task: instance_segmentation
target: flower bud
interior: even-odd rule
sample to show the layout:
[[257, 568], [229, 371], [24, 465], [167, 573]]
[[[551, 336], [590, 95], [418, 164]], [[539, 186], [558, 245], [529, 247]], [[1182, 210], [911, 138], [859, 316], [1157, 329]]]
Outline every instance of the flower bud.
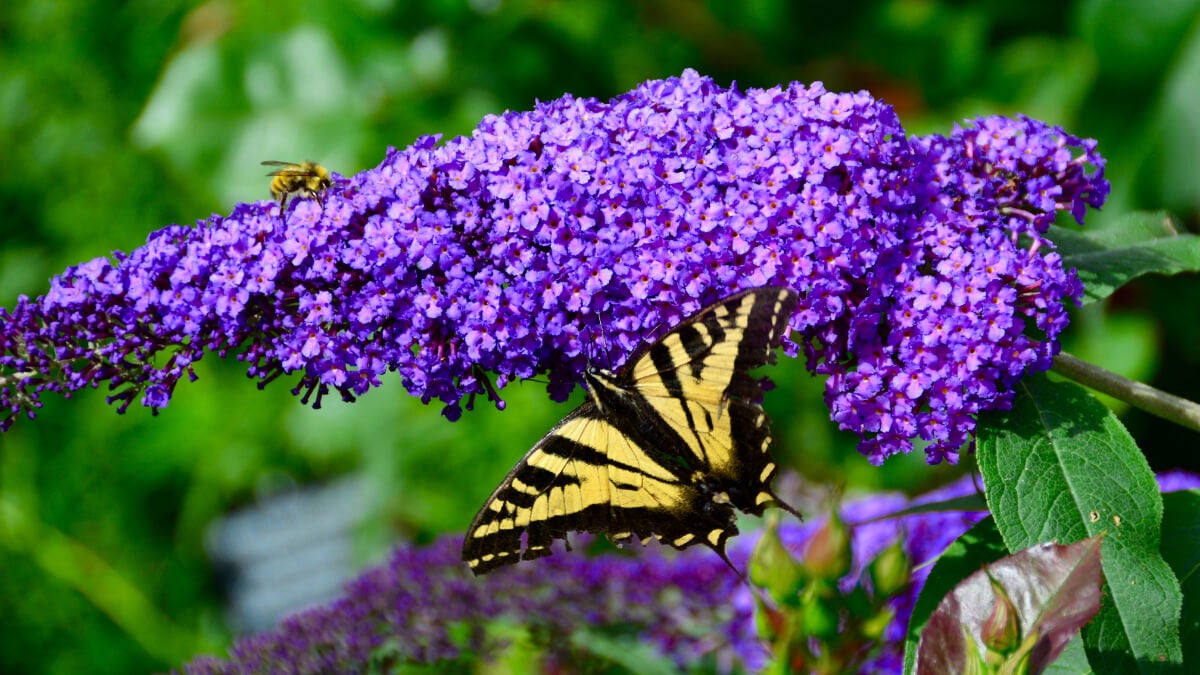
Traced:
[[812, 537], [804, 557], [803, 566], [810, 576], [814, 578], [836, 580], [846, 575], [850, 570], [852, 562], [849, 531], [835, 510], [828, 520]]
[[874, 593], [878, 597], [886, 597], [894, 594], [908, 583], [911, 577], [911, 565], [906, 555], [902, 541], [898, 540], [882, 552], [870, 565], [868, 571], [873, 584]]
[[781, 604], [795, 605], [798, 601], [798, 592], [805, 582], [804, 568], [796, 560], [783, 544], [778, 533], [778, 517], [772, 517], [769, 521], [754, 549], [750, 561], [748, 573], [752, 583], [767, 590], [775, 601]]
[[1007, 654], [1017, 647], [1021, 640], [1022, 632], [1019, 613], [1009, 598], [1008, 593], [1002, 585], [989, 575], [989, 579], [996, 599], [990, 615], [981, 626], [981, 636], [984, 644], [990, 651], [1002, 654]]

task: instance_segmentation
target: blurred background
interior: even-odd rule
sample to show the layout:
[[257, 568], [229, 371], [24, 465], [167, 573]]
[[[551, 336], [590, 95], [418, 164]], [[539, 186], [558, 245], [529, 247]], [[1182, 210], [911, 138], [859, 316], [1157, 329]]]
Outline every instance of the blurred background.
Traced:
[[[1024, 113], [1099, 140], [1114, 190], [1103, 214], [1089, 214], [1089, 228], [1134, 209], [1167, 209], [1191, 232], [1200, 222], [1200, 1], [956, 2], [941, 0], [873, 0], [855, 3], [577, 0], [360, 0], [63, 2], [4, 0], [0, 16], [0, 305], [47, 291], [47, 279], [71, 264], [141, 245], [151, 230], [229, 212], [236, 202], [269, 198], [263, 159], [315, 159], [346, 176], [378, 164], [389, 146], [405, 147], [421, 134], [467, 134], [482, 116], [571, 94], [604, 98], [689, 68], [742, 88], [821, 79], [831, 91], [865, 89], [894, 106], [910, 133], [948, 133], [956, 121], [979, 115]], [[0, 441], [0, 672], [142, 672], [167, 669], [203, 652], [222, 654], [236, 632], [269, 625], [280, 609], [329, 597], [345, 576], [384, 558], [390, 545], [462, 530], [502, 475], [571, 406], [552, 404], [536, 382], [507, 388], [505, 413], [483, 406], [454, 424], [406, 394], [395, 377], [351, 406], [328, 400], [320, 411], [300, 405], [282, 380], [259, 392], [236, 361], [207, 358], [157, 418], [138, 406], [120, 416], [93, 390], [66, 400], [50, 396], [36, 421], [20, 420]], [[1200, 286], [1193, 277], [1141, 279], [1104, 305], [1077, 312], [1065, 348], [1089, 360], [1195, 400], [1200, 397]], [[780, 387], [767, 400], [777, 435], [775, 452], [805, 483], [846, 489], [923, 491], [970, 467], [926, 467], [919, 454], [871, 468], [828, 421], [819, 383], [792, 359], [769, 371]], [[1196, 436], [1138, 412], [1120, 411], [1156, 469], [1200, 466]]]

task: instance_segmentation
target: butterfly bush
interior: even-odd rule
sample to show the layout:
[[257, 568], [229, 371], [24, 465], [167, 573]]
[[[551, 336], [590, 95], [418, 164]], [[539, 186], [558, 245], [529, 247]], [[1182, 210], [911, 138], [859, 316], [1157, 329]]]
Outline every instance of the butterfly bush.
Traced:
[[[426, 547], [398, 547], [387, 565], [369, 570], [346, 586], [343, 596], [329, 604], [288, 617], [274, 630], [240, 639], [225, 658], [199, 657], [181, 669], [188, 675], [284, 672], [298, 673], [364, 672], [370, 663], [448, 665], [476, 658], [488, 660], [503, 652], [505, 643], [487, 630], [488, 624], [506, 620], [528, 627], [543, 638], [544, 658], [572, 671], [571, 634], [578, 629], [634, 635], [683, 669], [708, 659], [717, 672], [754, 672], [765, 666], [770, 656], [755, 631], [753, 591], [711, 550], [695, 548], [680, 552], [652, 544], [633, 557], [611, 554], [589, 557], [577, 551], [475, 577], [460, 560], [461, 537], [445, 537]], [[905, 507], [970, 494], [975, 490], [968, 479], [913, 501], [896, 494], [877, 495], [845, 505], [843, 519], [863, 523], [852, 530], [853, 569], [844, 579], [852, 587], [868, 563], [885, 548], [902, 538], [907, 559], [915, 566], [931, 560], [986, 513], [927, 512], [898, 518], [877, 519]], [[928, 565], [916, 569], [909, 585], [891, 601], [896, 613], [865, 672], [900, 672], [908, 617], [928, 571]], [[780, 526], [779, 536], [789, 550], [799, 555], [823, 520], [800, 524], [790, 520]], [[734, 563], [744, 570], [756, 536], [735, 539], [729, 554]]]
[[503, 407], [502, 388], [511, 381], [545, 375], [553, 399], [565, 400], [588, 364], [616, 367], [640, 346], [725, 294], [769, 284], [794, 287], [801, 296], [784, 349], [827, 378], [827, 401], [837, 424], [861, 436], [860, 449], [876, 463], [924, 438], [929, 461], [952, 460], [974, 428], [973, 414], [1010, 405], [1012, 385], [1026, 372], [1048, 369], [1067, 319], [1064, 306], [1081, 298], [1082, 287], [1043, 234], [1060, 210], [1081, 221], [1088, 206], [1099, 208], [1109, 190], [1095, 145], [1031, 118], [984, 117], [945, 136], [907, 137], [892, 109], [868, 95], [827, 92], [820, 83], [761, 89], [723, 88], [690, 69], [677, 78], [649, 82], [608, 102], [568, 95], [526, 111], [485, 117], [471, 135], [440, 143], [425, 136], [404, 150], [390, 149], [380, 166], [337, 181], [321, 207], [302, 199], [283, 218], [270, 202], [243, 204], [191, 227], [174, 225], [152, 233], [143, 247], [73, 266], [52, 280], [49, 292], [0, 313], [0, 428], [39, 407], [42, 393], [108, 385], [122, 413], [134, 400], [157, 411], [206, 352], [243, 359], [260, 386], [288, 374], [305, 401], [317, 405], [331, 392], [353, 400], [396, 370], [407, 390], [455, 419], [482, 394]]

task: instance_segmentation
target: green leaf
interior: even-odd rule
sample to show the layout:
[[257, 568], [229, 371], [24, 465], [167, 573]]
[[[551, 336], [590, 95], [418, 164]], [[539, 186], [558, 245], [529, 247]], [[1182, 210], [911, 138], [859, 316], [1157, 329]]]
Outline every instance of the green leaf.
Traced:
[[938, 605], [959, 583], [984, 566], [1005, 556], [1008, 552], [993, 519], [989, 517], [976, 524], [962, 535], [943, 552], [931, 570], [920, 592], [910, 617], [905, 646], [904, 673], [908, 674], [914, 671], [918, 644], [921, 632]]
[[1166, 275], [1200, 271], [1200, 237], [1181, 233], [1166, 213], [1135, 212], [1122, 217], [1113, 227], [1085, 233], [1053, 226], [1047, 236], [1055, 242], [1066, 267], [1075, 267], [1085, 287], [1084, 304], [1106, 298], [1118, 288], [1137, 277], [1153, 273]]
[[1043, 672], [1049, 675], [1086, 675], [1094, 672], [1087, 659], [1086, 651], [1081, 636], [1076, 636], [1066, 647], [1057, 660], [1046, 668]]
[[1163, 555], [1181, 583], [1184, 598], [1180, 625], [1184, 654], [1184, 663], [1200, 664], [1200, 548], [1197, 544], [1200, 540], [1200, 489], [1163, 494], [1164, 517], [1162, 531], [1163, 540], [1162, 549]]
[[1179, 620], [1182, 597], [1179, 583], [1159, 551], [1163, 503], [1151, 470], [1132, 439], [1112, 413], [1080, 387], [1071, 383], [1054, 383], [1041, 375], [1023, 379], [1012, 411], [979, 416], [978, 461], [994, 517], [1009, 550], [1016, 551], [1044, 542], [1070, 543], [1106, 532], [1102, 552], [1108, 603], [1083, 633], [1091, 664], [1102, 664], [1106, 672], [1154, 672], [1181, 665], [1182, 653], [1179, 637]]

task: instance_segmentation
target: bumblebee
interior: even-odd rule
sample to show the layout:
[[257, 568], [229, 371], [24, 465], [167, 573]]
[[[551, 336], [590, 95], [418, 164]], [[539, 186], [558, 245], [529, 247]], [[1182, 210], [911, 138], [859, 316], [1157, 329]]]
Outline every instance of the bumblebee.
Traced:
[[332, 185], [332, 179], [329, 170], [315, 162], [307, 160], [297, 163], [270, 160], [261, 163], [265, 166], [277, 166], [284, 167], [266, 175], [273, 177], [270, 187], [271, 195], [279, 200], [281, 216], [283, 214], [289, 195], [300, 192], [300, 198], [313, 198], [323, 210], [322, 192]]

